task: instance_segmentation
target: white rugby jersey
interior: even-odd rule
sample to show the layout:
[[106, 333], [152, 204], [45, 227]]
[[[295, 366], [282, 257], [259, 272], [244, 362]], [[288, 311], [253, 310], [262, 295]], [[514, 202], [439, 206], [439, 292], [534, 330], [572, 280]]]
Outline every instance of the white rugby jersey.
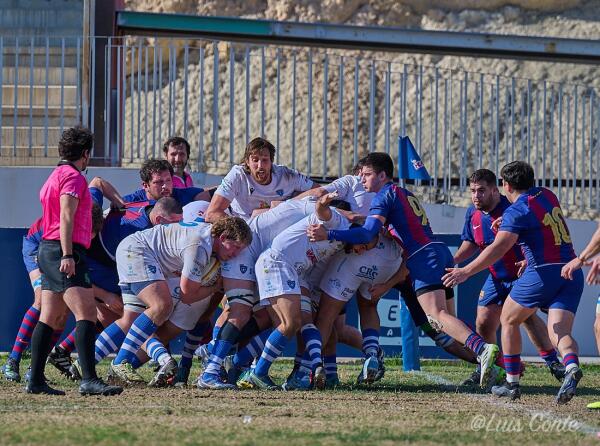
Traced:
[[125, 246], [134, 244], [152, 252], [158, 263], [165, 277], [172, 277], [183, 276], [195, 282], [201, 282], [202, 271], [209, 261], [212, 251], [213, 239], [211, 235], [211, 225], [204, 223], [195, 222], [191, 223], [175, 223], [162, 225], [157, 225], [152, 228], [137, 232], [124, 239], [120, 244]]
[[249, 220], [254, 210], [259, 209], [269, 208], [272, 200], [285, 200], [291, 197], [294, 192], [302, 192], [311, 188], [313, 184], [312, 180], [295, 170], [290, 169], [284, 166], [273, 164], [271, 172], [272, 178], [270, 183], [266, 185], [257, 184], [250, 174], [245, 172], [241, 165], [234, 166], [221, 182], [215, 193], [231, 201], [230, 207], [234, 215]]
[[344, 247], [343, 243], [338, 241], [328, 240], [313, 242], [310, 241], [306, 233], [307, 227], [312, 224], [323, 224], [326, 229], [347, 229], [351, 226], [348, 220], [334, 209], [332, 209], [332, 218], [328, 221], [320, 221], [315, 213], [311, 214], [285, 230], [276, 237], [271, 244], [271, 248], [283, 254], [287, 262], [294, 267], [299, 274], [301, 274], [320, 261], [328, 258]]
[[366, 216], [368, 215], [373, 198], [376, 194], [372, 192], [367, 192], [363, 186], [360, 177], [352, 175], [347, 175], [337, 179], [331, 183], [322, 187], [329, 193], [336, 191], [339, 195], [339, 199], [346, 201], [350, 204], [352, 211]]
[[269, 247], [274, 238], [286, 229], [314, 212], [316, 203], [311, 197], [299, 200], [288, 200], [272, 209], [257, 216], [251, 219], [248, 224], [253, 233], [253, 246], [258, 249], [257, 256]]

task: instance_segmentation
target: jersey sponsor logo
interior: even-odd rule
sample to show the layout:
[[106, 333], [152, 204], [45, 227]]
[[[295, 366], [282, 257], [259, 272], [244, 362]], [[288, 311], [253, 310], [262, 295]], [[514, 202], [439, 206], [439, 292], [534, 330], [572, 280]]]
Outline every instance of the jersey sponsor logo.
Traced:
[[375, 280], [378, 274], [378, 269], [376, 265], [368, 266], [364, 266], [364, 265], [359, 268], [359, 272], [355, 275], [358, 277], [365, 278], [369, 280]]
[[173, 290], [172, 294], [172, 298], [179, 299], [181, 294], [181, 288], [178, 286], [176, 286]]
[[244, 274], [247, 272], [248, 268], [246, 265], [242, 264], [240, 264], [239, 267], [241, 273]]
[[252, 187], [250, 187], [249, 190], [250, 194], [254, 194], [252, 193], [256, 190]]
[[155, 266], [153, 265], [146, 265], [147, 271], [151, 274], [155, 274], [157, 270]]
[[481, 225], [473, 225], [473, 230], [477, 230]]
[[281, 197], [283, 196], [284, 192], [284, 190], [283, 189], [280, 189], [276, 190], [276, 193]]
[[222, 271], [227, 272], [229, 272], [231, 269], [231, 264], [228, 262], [223, 262], [222, 264], [221, 262], [221, 267]]
[[290, 289], [294, 289], [296, 285], [296, 282], [293, 280], [287, 280], [287, 284]]
[[349, 298], [353, 296], [355, 291], [355, 290], [348, 288], [344, 288], [342, 292], [341, 293], [342, 296], [346, 298], [346, 297]]

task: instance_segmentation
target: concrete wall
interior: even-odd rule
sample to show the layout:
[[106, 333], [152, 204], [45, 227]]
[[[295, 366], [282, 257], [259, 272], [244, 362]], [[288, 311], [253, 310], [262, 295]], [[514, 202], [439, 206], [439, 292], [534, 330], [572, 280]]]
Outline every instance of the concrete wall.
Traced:
[[[0, 168], [0, 183], [5, 186], [0, 188], [0, 203], [2, 207], [0, 214], [0, 228], [26, 228], [40, 215], [41, 211], [38, 196], [39, 190], [53, 168], [8, 168]], [[576, 318], [575, 335], [580, 345], [581, 354], [587, 356], [597, 356], [592, 328], [595, 316], [595, 307], [599, 289], [586, 285]], [[440, 234], [460, 234], [462, 230], [465, 208], [445, 205], [426, 205], [425, 207], [434, 232]], [[140, 187], [138, 171], [133, 169], [111, 168], [90, 168], [87, 175], [88, 180], [98, 175], [104, 177], [123, 193], [128, 193]], [[573, 220], [568, 219], [568, 223], [575, 246], [576, 252], [580, 252], [590, 239], [597, 226], [596, 222]], [[208, 186], [219, 185], [220, 177], [199, 173], [195, 173], [194, 178], [196, 185]], [[21, 259], [8, 259], [9, 254], [4, 249], [0, 249], [0, 261], [22, 263]], [[535, 349], [525, 337], [524, 352], [528, 355], [536, 355]], [[459, 293], [459, 300], [470, 299], [469, 305], [476, 301], [478, 293], [468, 296], [464, 293]], [[459, 306], [467, 305], [467, 302], [459, 302]]]

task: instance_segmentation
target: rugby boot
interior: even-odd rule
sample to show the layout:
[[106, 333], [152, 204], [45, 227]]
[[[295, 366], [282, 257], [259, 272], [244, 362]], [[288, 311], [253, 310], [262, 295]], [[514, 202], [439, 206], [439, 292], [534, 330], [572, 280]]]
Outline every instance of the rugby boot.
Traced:
[[311, 381], [311, 376], [308, 374], [295, 373], [295, 374], [289, 376], [285, 383], [280, 387], [285, 391], [308, 391], [313, 389], [313, 384]]
[[504, 384], [491, 387], [491, 393], [496, 396], [501, 397], [507, 397], [514, 401], [514, 400], [519, 399], [521, 395], [521, 391], [519, 383], [511, 383], [505, 382]]
[[62, 374], [70, 378], [71, 375], [69, 370], [72, 364], [70, 353], [67, 352], [59, 346], [55, 346], [49, 354], [46, 362], [52, 365]]
[[69, 369], [70, 377], [72, 380], [77, 381], [82, 379], [82, 371], [81, 366], [78, 360], [79, 359], [75, 359]]
[[236, 386], [241, 389], [249, 389], [253, 388], [253, 384], [249, 381], [249, 377], [251, 373], [251, 369], [248, 369], [243, 372], [242, 373], [236, 382]]
[[481, 354], [478, 358], [480, 365], [481, 372], [480, 381], [480, 387], [484, 389], [488, 388], [491, 376], [492, 365], [495, 364], [496, 359], [499, 353], [499, 347], [495, 344], [486, 344]]
[[548, 367], [551, 374], [553, 376], [560, 382], [564, 380], [566, 373], [566, 369], [564, 365], [560, 362], [557, 361], [550, 364]]
[[244, 369], [234, 364], [232, 354], [225, 357], [223, 364], [223, 368], [225, 372], [226, 376], [226, 381], [231, 384], [235, 384], [242, 373]]
[[255, 388], [262, 390], [267, 390], [271, 391], [282, 390], [280, 386], [275, 383], [268, 375], [262, 376], [258, 376], [252, 371], [248, 376], [248, 380], [252, 385]]
[[37, 385], [30, 384], [32, 382], [27, 382], [25, 389], [26, 393], [34, 394], [57, 395], [65, 395], [65, 392], [51, 387], [45, 382], [41, 384]]
[[119, 364], [110, 363], [108, 373], [108, 380], [111, 384], [115, 383], [129, 386], [146, 384], [145, 380], [138, 373], [132, 366], [129, 362], [125, 361]]
[[479, 368], [476, 368], [471, 374], [468, 378], [464, 380], [461, 384], [463, 386], [471, 387], [478, 386], [481, 380], [481, 376]]
[[321, 390], [325, 390], [326, 380], [326, 373], [324, 367], [320, 365], [316, 367], [316, 368], [311, 377], [312, 387]]
[[173, 386], [178, 387], [186, 387], [188, 384], [189, 377], [191, 369], [191, 367], [182, 366], [180, 365], [173, 381]]
[[496, 385], [502, 385], [506, 378], [506, 374], [505, 370], [498, 366], [493, 364], [490, 370], [490, 376], [488, 380], [488, 386], [484, 389], [486, 392], [490, 392], [492, 387]]
[[235, 384], [226, 383], [219, 375], [210, 373], [203, 373], [198, 379], [197, 383], [197, 387], [202, 389], [225, 390], [238, 390]]
[[374, 378], [374, 382], [380, 381], [384, 376], [386, 370], [384, 362], [385, 355], [383, 349], [379, 346], [377, 357], [379, 365], [378, 371], [377, 372]]
[[584, 375], [579, 367], [575, 367], [565, 374], [564, 380], [562, 385], [557, 395], [556, 400], [557, 404], [565, 404], [569, 402], [573, 397], [576, 393], [576, 389], [579, 382]]
[[178, 370], [178, 365], [176, 361], [171, 357], [164, 365], [162, 365], [148, 384], [148, 387], [166, 387], [168, 383], [168, 380], [176, 375]]
[[105, 383], [102, 379], [98, 378], [94, 378], [92, 379], [82, 380], [80, 384], [79, 389], [80, 394], [84, 396], [89, 395], [99, 395], [108, 396], [117, 395], [122, 394], [123, 388], [119, 386], [109, 385]]
[[372, 384], [374, 381], [376, 376], [379, 369], [379, 362], [376, 356], [370, 356], [365, 358], [363, 362], [363, 366], [359, 375], [357, 378], [357, 384]]
[[1, 371], [2, 373], [8, 381], [19, 382], [21, 381], [21, 377], [19, 371], [19, 362], [14, 359], [15, 358], [8, 357], [6, 363], [2, 367]]

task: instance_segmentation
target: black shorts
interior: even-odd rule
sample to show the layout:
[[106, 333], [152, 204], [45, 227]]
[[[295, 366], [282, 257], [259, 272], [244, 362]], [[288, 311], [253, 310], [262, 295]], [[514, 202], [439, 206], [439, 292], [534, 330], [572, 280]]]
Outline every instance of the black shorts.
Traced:
[[68, 279], [65, 273], [60, 272], [61, 257], [63, 256], [61, 246], [59, 241], [49, 240], [42, 240], [38, 252], [38, 262], [40, 270], [42, 274], [42, 290], [49, 290], [54, 292], [61, 293], [69, 288], [74, 287], [91, 288], [92, 284], [89, 277], [87, 265], [85, 261], [84, 248], [77, 244], [73, 244], [73, 254], [75, 262], [75, 274]]

